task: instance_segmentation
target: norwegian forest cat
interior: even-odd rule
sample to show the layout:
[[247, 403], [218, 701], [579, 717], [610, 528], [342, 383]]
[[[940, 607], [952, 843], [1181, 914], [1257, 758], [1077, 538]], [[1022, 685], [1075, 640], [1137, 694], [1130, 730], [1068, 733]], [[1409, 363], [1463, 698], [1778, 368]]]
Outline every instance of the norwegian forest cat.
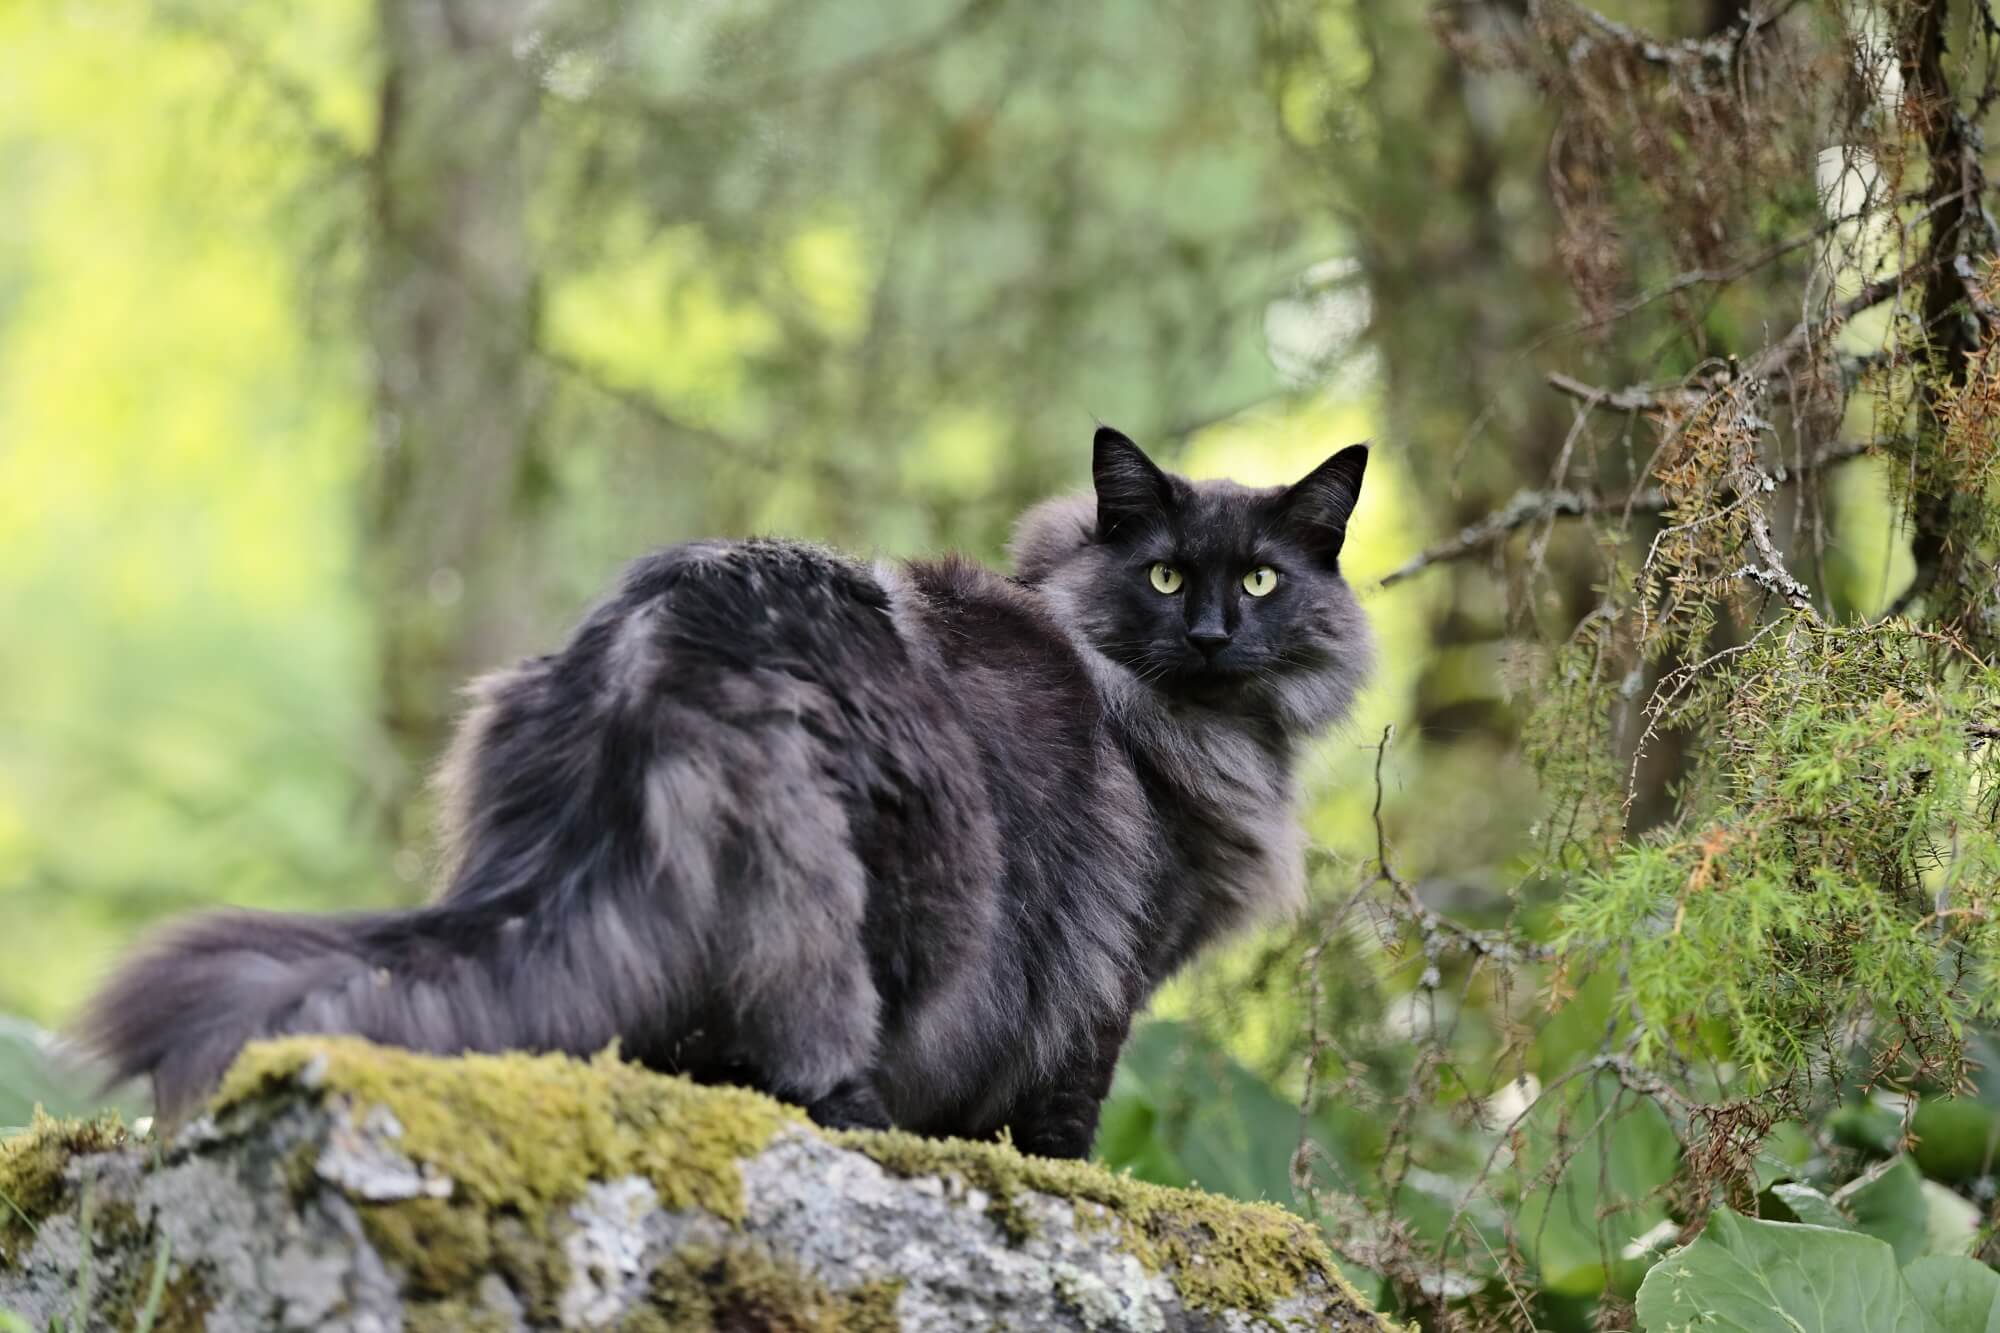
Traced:
[[1337, 560], [1365, 470], [1366, 447], [1345, 448], [1289, 489], [1189, 481], [1162, 471], [1116, 430], [1094, 440], [1094, 492], [1034, 507], [1017, 526], [1011, 579], [957, 558], [870, 566], [817, 547], [771, 540], [686, 543], [639, 560], [561, 649], [485, 679], [444, 767], [448, 863], [441, 897], [417, 910], [326, 918], [226, 912], [193, 920], [159, 938], [118, 974], [88, 1009], [83, 1032], [120, 1076], [151, 1075], [162, 1112], [184, 1111], [213, 1085], [246, 1040], [284, 1033], [348, 1033], [426, 1051], [597, 1051], [617, 1039], [626, 1057], [659, 1069], [751, 1085], [802, 1104], [819, 1123], [986, 1137], [1006, 1126], [1024, 1151], [1085, 1155], [1134, 1009], [1197, 949], [1236, 925], [1299, 901], [1304, 877], [1291, 770], [1302, 745], [1344, 714], [1371, 658], [1370, 634]]

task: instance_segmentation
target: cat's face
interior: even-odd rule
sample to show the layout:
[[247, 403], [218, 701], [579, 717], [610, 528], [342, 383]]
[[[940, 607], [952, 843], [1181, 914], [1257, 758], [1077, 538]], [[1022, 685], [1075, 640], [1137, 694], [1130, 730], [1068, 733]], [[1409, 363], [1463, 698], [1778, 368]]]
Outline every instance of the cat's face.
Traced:
[[1130, 439], [1105, 427], [1094, 442], [1095, 495], [1043, 505], [1025, 519], [1015, 541], [1018, 573], [1043, 589], [1074, 630], [1135, 679], [1169, 696], [1225, 710], [1276, 711], [1297, 725], [1315, 726], [1344, 710], [1368, 662], [1367, 625], [1337, 565], [1348, 518], [1359, 496], [1367, 454], [1363, 445], [1342, 450], [1293, 487], [1249, 488], [1225, 481], [1191, 482], [1158, 469]]

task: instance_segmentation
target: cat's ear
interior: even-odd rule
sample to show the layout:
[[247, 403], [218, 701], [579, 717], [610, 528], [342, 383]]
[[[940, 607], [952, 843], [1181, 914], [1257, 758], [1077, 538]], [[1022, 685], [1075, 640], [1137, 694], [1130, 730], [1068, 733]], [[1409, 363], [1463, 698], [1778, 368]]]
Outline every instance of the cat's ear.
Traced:
[[1344, 542], [1348, 521], [1359, 498], [1368, 455], [1368, 445], [1364, 443], [1347, 447], [1332, 456], [1284, 493], [1278, 507], [1286, 527], [1328, 561], [1337, 557]]
[[1132, 440], [1111, 427], [1099, 426], [1093, 440], [1093, 473], [1097, 502], [1097, 526], [1099, 539], [1108, 539], [1127, 526], [1142, 526], [1163, 516], [1174, 503], [1173, 481], [1142, 452]]

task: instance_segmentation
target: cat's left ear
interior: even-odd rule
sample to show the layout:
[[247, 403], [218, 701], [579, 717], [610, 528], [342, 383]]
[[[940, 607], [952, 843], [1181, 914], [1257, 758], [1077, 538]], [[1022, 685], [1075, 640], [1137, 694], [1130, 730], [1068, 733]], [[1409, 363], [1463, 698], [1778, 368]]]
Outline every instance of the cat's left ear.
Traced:
[[1344, 542], [1347, 525], [1359, 497], [1369, 451], [1366, 442], [1339, 451], [1286, 491], [1278, 503], [1286, 526], [1329, 562], [1337, 557]]

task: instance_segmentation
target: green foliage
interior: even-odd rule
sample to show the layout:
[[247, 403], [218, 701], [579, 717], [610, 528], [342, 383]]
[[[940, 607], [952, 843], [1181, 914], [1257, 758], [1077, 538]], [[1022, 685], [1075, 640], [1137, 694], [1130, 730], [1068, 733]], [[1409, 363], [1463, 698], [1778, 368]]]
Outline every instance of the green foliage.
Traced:
[[1913, 1154], [1926, 1176], [1945, 1181], [1970, 1181], [1993, 1172], [2000, 1146], [2000, 1111], [1974, 1097], [1948, 1098], [1929, 1096], [1922, 1099], [1912, 1120]]
[[[2000, 774], [2000, 749], [1979, 738], [1994, 725], [2000, 677], [1981, 667], [1938, 666], [1951, 652], [1891, 626], [1852, 631], [1798, 624], [1757, 638], [1696, 693], [1701, 707], [1722, 713], [1677, 823], [1621, 849], [1564, 902], [1558, 943], [1586, 956], [1614, 954], [1628, 979], [1641, 1058], [1721, 1056], [1742, 1061], [1765, 1086], [1812, 1073], [1843, 1029], [1861, 1018], [1892, 1024], [1917, 1058], [1951, 1061], [1969, 1022], [1993, 1016], [2000, 1001], [2000, 835], [1989, 809]], [[1717, 1050], [1710, 1019], [1726, 1023], [1727, 1041]]]

